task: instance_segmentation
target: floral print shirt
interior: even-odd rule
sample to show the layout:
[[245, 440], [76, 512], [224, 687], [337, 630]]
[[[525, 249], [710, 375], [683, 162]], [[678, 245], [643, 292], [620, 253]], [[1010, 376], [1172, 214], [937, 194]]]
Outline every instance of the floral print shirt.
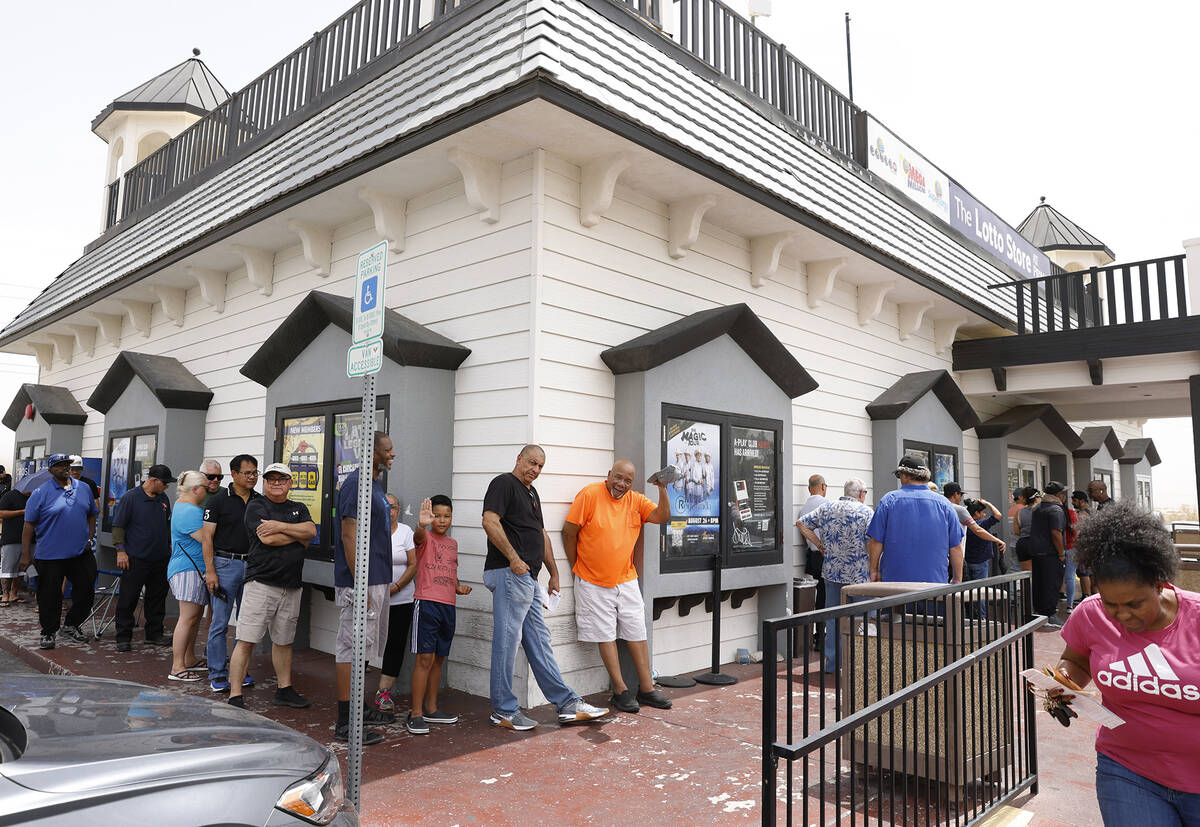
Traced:
[[872, 508], [859, 502], [857, 498], [843, 496], [839, 500], [827, 502], [800, 519], [806, 527], [819, 532], [824, 548], [823, 578], [844, 585], [865, 583], [869, 576], [869, 561], [866, 546], [866, 533], [873, 516]]

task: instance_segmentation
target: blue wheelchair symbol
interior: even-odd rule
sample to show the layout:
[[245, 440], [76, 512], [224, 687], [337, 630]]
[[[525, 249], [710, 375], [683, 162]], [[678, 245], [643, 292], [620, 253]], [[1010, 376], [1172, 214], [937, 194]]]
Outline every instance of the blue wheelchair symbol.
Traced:
[[360, 309], [365, 312], [374, 308], [377, 302], [377, 277], [372, 277], [363, 281], [362, 288], [362, 294], [360, 300]]

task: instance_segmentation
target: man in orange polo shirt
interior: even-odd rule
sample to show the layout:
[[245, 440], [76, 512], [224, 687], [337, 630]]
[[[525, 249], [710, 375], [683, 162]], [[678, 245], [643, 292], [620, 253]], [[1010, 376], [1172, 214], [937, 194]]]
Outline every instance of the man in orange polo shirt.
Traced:
[[[657, 506], [640, 492], [632, 491], [637, 471], [632, 463], [621, 459], [614, 464], [606, 479], [586, 486], [575, 497], [562, 530], [563, 547], [575, 576], [576, 621], [581, 642], [596, 642], [614, 689], [612, 705], [620, 711], [638, 713], [641, 704], [669, 710], [672, 701], [654, 688], [649, 660], [644, 605], [637, 579], [641, 563], [641, 547], [638, 541], [644, 522], [662, 524], [670, 519], [670, 498], [665, 484], [655, 478], [659, 493]], [[626, 640], [638, 672], [639, 686], [636, 696], [626, 685], [620, 671], [616, 639]]]

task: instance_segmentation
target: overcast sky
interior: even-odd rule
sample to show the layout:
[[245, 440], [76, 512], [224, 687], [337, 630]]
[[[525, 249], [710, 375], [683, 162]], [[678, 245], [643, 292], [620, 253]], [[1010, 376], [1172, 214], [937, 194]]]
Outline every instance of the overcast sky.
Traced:
[[[1181, 240], [1200, 235], [1200, 165], [1190, 141], [1200, 134], [1200, 108], [1195, 101], [1195, 33], [1200, 30], [1200, 4], [1146, 0], [1135, 5], [1101, 2], [1012, 0], [1006, 3], [774, 0], [771, 17], [759, 19], [760, 27], [842, 91], [847, 91], [844, 12], [851, 12], [855, 101], [1008, 222], [1015, 225], [1045, 196], [1057, 209], [1108, 244], [1120, 262], [1182, 253]], [[106, 145], [90, 132], [90, 121], [113, 98], [188, 57], [194, 46], [228, 89], [240, 88], [350, 7], [346, 0], [210, 0], [202, 4], [165, 4], [158, 0], [117, 0], [111, 4], [62, 0], [52, 5], [13, 4], [4, 11], [10, 36], [0, 54], [6, 129], [0, 131], [0, 148], [8, 165], [0, 208], [0, 243], [6, 265], [0, 273], [0, 321], [5, 320], [72, 261], [100, 231]], [[1155, 472], [1159, 504], [1196, 499], [1188, 426], [1180, 421], [1148, 425], [1166, 460]]]

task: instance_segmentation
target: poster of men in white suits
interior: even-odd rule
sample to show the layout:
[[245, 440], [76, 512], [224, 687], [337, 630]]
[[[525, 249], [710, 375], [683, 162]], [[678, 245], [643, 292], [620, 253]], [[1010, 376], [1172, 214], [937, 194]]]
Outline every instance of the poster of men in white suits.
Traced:
[[684, 419], [667, 418], [667, 455], [681, 471], [672, 491], [672, 520], [668, 529], [668, 555], [715, 554], [718, 548], [720, 523], [720, 425]]

